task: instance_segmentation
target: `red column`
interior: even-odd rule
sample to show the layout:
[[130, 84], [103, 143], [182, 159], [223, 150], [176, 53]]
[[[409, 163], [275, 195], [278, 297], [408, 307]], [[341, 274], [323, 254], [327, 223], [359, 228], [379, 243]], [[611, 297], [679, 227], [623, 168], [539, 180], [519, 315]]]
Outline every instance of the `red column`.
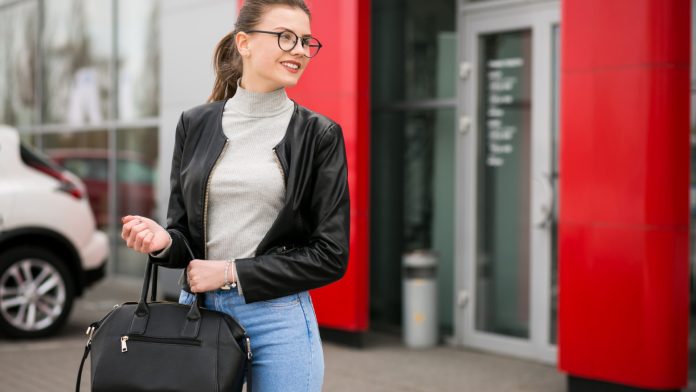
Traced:
[[559, 235], [559, 367], [571, 376], [650, 389], [676, 389], [686, 386], [688, 350], [688, 294], [689, 166], [690, 0], [564, 0], [562, 7], [561, 192]]
[[311, 292], [320, 326], [351, 332], [362, 332], [368, 330], [369, 312], [369, 187], [370, 93], [369, 82], [370, 60], [370, 0], [336, 0], [332, 1], [307, 1], [312, 13], [312, 31], [324, 44], [319, 55], [311, 60], [310, 64], [297, 87], [288, 90], [289, 95], [300, 103], [330, 117], [342, 125], [346, 144], [351, 202], [351, 238], [349, 268], [343, 279], [336, 283]]

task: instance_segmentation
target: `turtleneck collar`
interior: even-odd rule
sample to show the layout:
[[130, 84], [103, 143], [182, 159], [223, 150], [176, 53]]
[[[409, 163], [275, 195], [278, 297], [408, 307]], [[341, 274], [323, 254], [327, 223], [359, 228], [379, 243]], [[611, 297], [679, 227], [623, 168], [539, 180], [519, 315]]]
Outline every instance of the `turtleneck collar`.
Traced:
[[235, 95], [229, 99], [225, 105], [225, 110], [233, 111], [249, 117], [267, 117], [276, 115], [285, 111], [289, 105], [293, 105], [293, 103], [286, 94], [285, 88], [282, 87], [270, 92], [252, 92], [241, 87], [240, 82], [241, 78], [237, 80], [237, 89]]

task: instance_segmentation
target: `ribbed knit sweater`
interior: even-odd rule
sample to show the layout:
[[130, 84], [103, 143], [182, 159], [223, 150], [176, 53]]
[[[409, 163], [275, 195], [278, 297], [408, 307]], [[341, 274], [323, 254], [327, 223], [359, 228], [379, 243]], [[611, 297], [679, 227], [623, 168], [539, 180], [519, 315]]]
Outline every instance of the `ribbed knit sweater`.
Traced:
[[[270, 228], [283, 205], [285, 194], [285, 189], [282, 169], [273, 148], [284, 136], [293, 112], [294, 104], [287, 96], [284, 88], [267, 93], [251, 92], [238, 86], [237, 93], [226, 103], [222, 119], [223, 130], [228, 140], [228, 145], [213, 170], [210, 181], [207, 243], [209, 260], [253, 257], [257, 246]], [[244, 282], [238, 282], [241, 287]]]
[[[236, 94], [225, 103], [222, 119], [222, 127], [228, 142], [212, 171], [209, 181], [207, 230], [207, 257], [211, 260], [225, 260], [255, 256], [256, 248], [272, 225], [284, 203], [285, 189], [282, 169], [272, 148], [284, 137], [295, 105], [288, 97], [284, 88], [266, 93], [251, 92], [241, 87], [238, 82]], [[163, 257], [168, 253], [168, 247], [156, 256]], [[236, 269], [233, 265], [231, 276], [236, 277]], [[240, 293], [243, 282], [237, 282]]]

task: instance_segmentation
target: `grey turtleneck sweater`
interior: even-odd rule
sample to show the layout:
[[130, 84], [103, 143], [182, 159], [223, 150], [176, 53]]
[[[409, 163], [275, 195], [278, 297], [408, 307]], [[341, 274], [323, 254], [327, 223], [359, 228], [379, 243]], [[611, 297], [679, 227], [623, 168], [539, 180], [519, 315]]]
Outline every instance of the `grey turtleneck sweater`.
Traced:
[[[284, 137], [295, 105], [288, 97], [284, 88], [266, 93], [251, 92], [241, 87], [238, 81], [237, 92], [225, 104], [222, 120], [222, 127], [228, 142], [211, 173], [208, 197], [207, 255], [209, 260], [227, 260], [255, 256], [256, 248], [276, 218], [284, 202], [285, 189], [282, 169], [272, 148]], [[237, 278], [233, 262], [229, 274], [237, 282], [240, 293], [242, 284]], [[168, 247], [155, 257], [164, 257], [168, 252]]]

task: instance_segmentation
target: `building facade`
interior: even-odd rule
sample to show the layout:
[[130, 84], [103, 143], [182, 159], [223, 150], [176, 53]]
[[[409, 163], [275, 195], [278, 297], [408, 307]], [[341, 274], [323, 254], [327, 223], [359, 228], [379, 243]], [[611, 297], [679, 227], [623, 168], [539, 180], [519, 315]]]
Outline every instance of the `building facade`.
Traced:
[[[676, 389], [686, 386], [688, 304], [688, 227], [691, 214], [686, 199], [689, 139], [683, 111], [665, 111], [661, 120], [642, 109], [664, 106], [658, 94], [672, 97], [668, 107], [686, 108], [695, 120], [688, 101], [693, 81], [691, 2], [687, 0], [594, 1], [570, 0], [354, 0], [336, 1], [306, 0], [313, 12], [312, 31], [325, 45], [289, 97], [342, 123], [346, 139], [352, 207], [350, 268], [344, 280], [313, 293], [319, 319], [327, 334], [358, 341], [368, 328], [398, 331], [403, 323], [403, 255], [424, 249], [437, 253], [437, 318], [443, 342], [557, 365], [572, 378], [571, 388], [588, 388], [584, 380], [648, 389]], [[206, 101], [213, 82], [212, 51], [218, 40], [231, 31], [241, 3], [229, 0], [0, 0], [0, 121], [19, 127], [23, 139], [47, 152], [85, 180], [98, 223], [112, 238], [111, 274], [138, 276], [143, 272], [143, 259], [121, 245], [119, 217], [130, 212], [164, 220], [169, 189], [168, 178], [176, 122], [181, 111]], [[671, 245], [656, 250], [647, 235], [620, 245], [610, 234], [597, 234], [615, 254], [593, 252], [578, 230], [605, 224], [641, 229], [664, 226]], [[589, 104], [609, 95], [602, 88], [584, 89], [597, 79], [577, 80], [579, 74], [617, 70], [602, 86], [608, 86], [637, 67], [648, 73], [627, 84], [600, 107]], [[622, 119], [609, 116], [626, 102], [628, 117], [650, 125], [650, 138], [609, 138], [597, 145], [601, 133], [630, 126]], [[608, 170], [592, 166], [598, 152], [620, 155], [616, 177], [590, 176]], [[624, 62], [605, 63], [613, 46], [658, 53], [657, 57], [630, 57]], [[669, 205], [672, 221], [630, 219], [654, 205]], [[623, 367], [592, 358], [578, 344], [606, 356], [623, 349]], [[626, 344], [609, 345], [606, 338], [619, 339], [623, 327], [636, 332]], [[652, 184], [655, 194], [646, 191], [645, 180], [660, 174], [644, 167], [673, 173]], [[656, 344], [647, 350], [630, 351], [627, 346], [644, 344], [637, 335]], [[670, 359], [653, 373], [643, 371], [656, 358]], [[641, 297], [627, 307], [616, 290]], [[585, 284], [608, 298], [620, 298], [615, 302], [585, 294]], [[602, 319], [589, 326], [582, 322], [594, 309]], [[651, 256], [644, 258], [627, 256], [632, 247]], [[664, 66], [681, 70], [678, 75], [660, 73]], [[642, 302], [658, 291], [661, 303]], [[610, 214], [626, 207], [626, 221]], [[678, 337], [665, 339], [655, 331], [675, 332]], [[580, 335], [593, 325], [590, 341]], [[643, 102], [629, 100], [647, 91]], [[665, 148], [650, 154], [654, 142]], [[629, 139], [632, 150], [620, 150]]]

